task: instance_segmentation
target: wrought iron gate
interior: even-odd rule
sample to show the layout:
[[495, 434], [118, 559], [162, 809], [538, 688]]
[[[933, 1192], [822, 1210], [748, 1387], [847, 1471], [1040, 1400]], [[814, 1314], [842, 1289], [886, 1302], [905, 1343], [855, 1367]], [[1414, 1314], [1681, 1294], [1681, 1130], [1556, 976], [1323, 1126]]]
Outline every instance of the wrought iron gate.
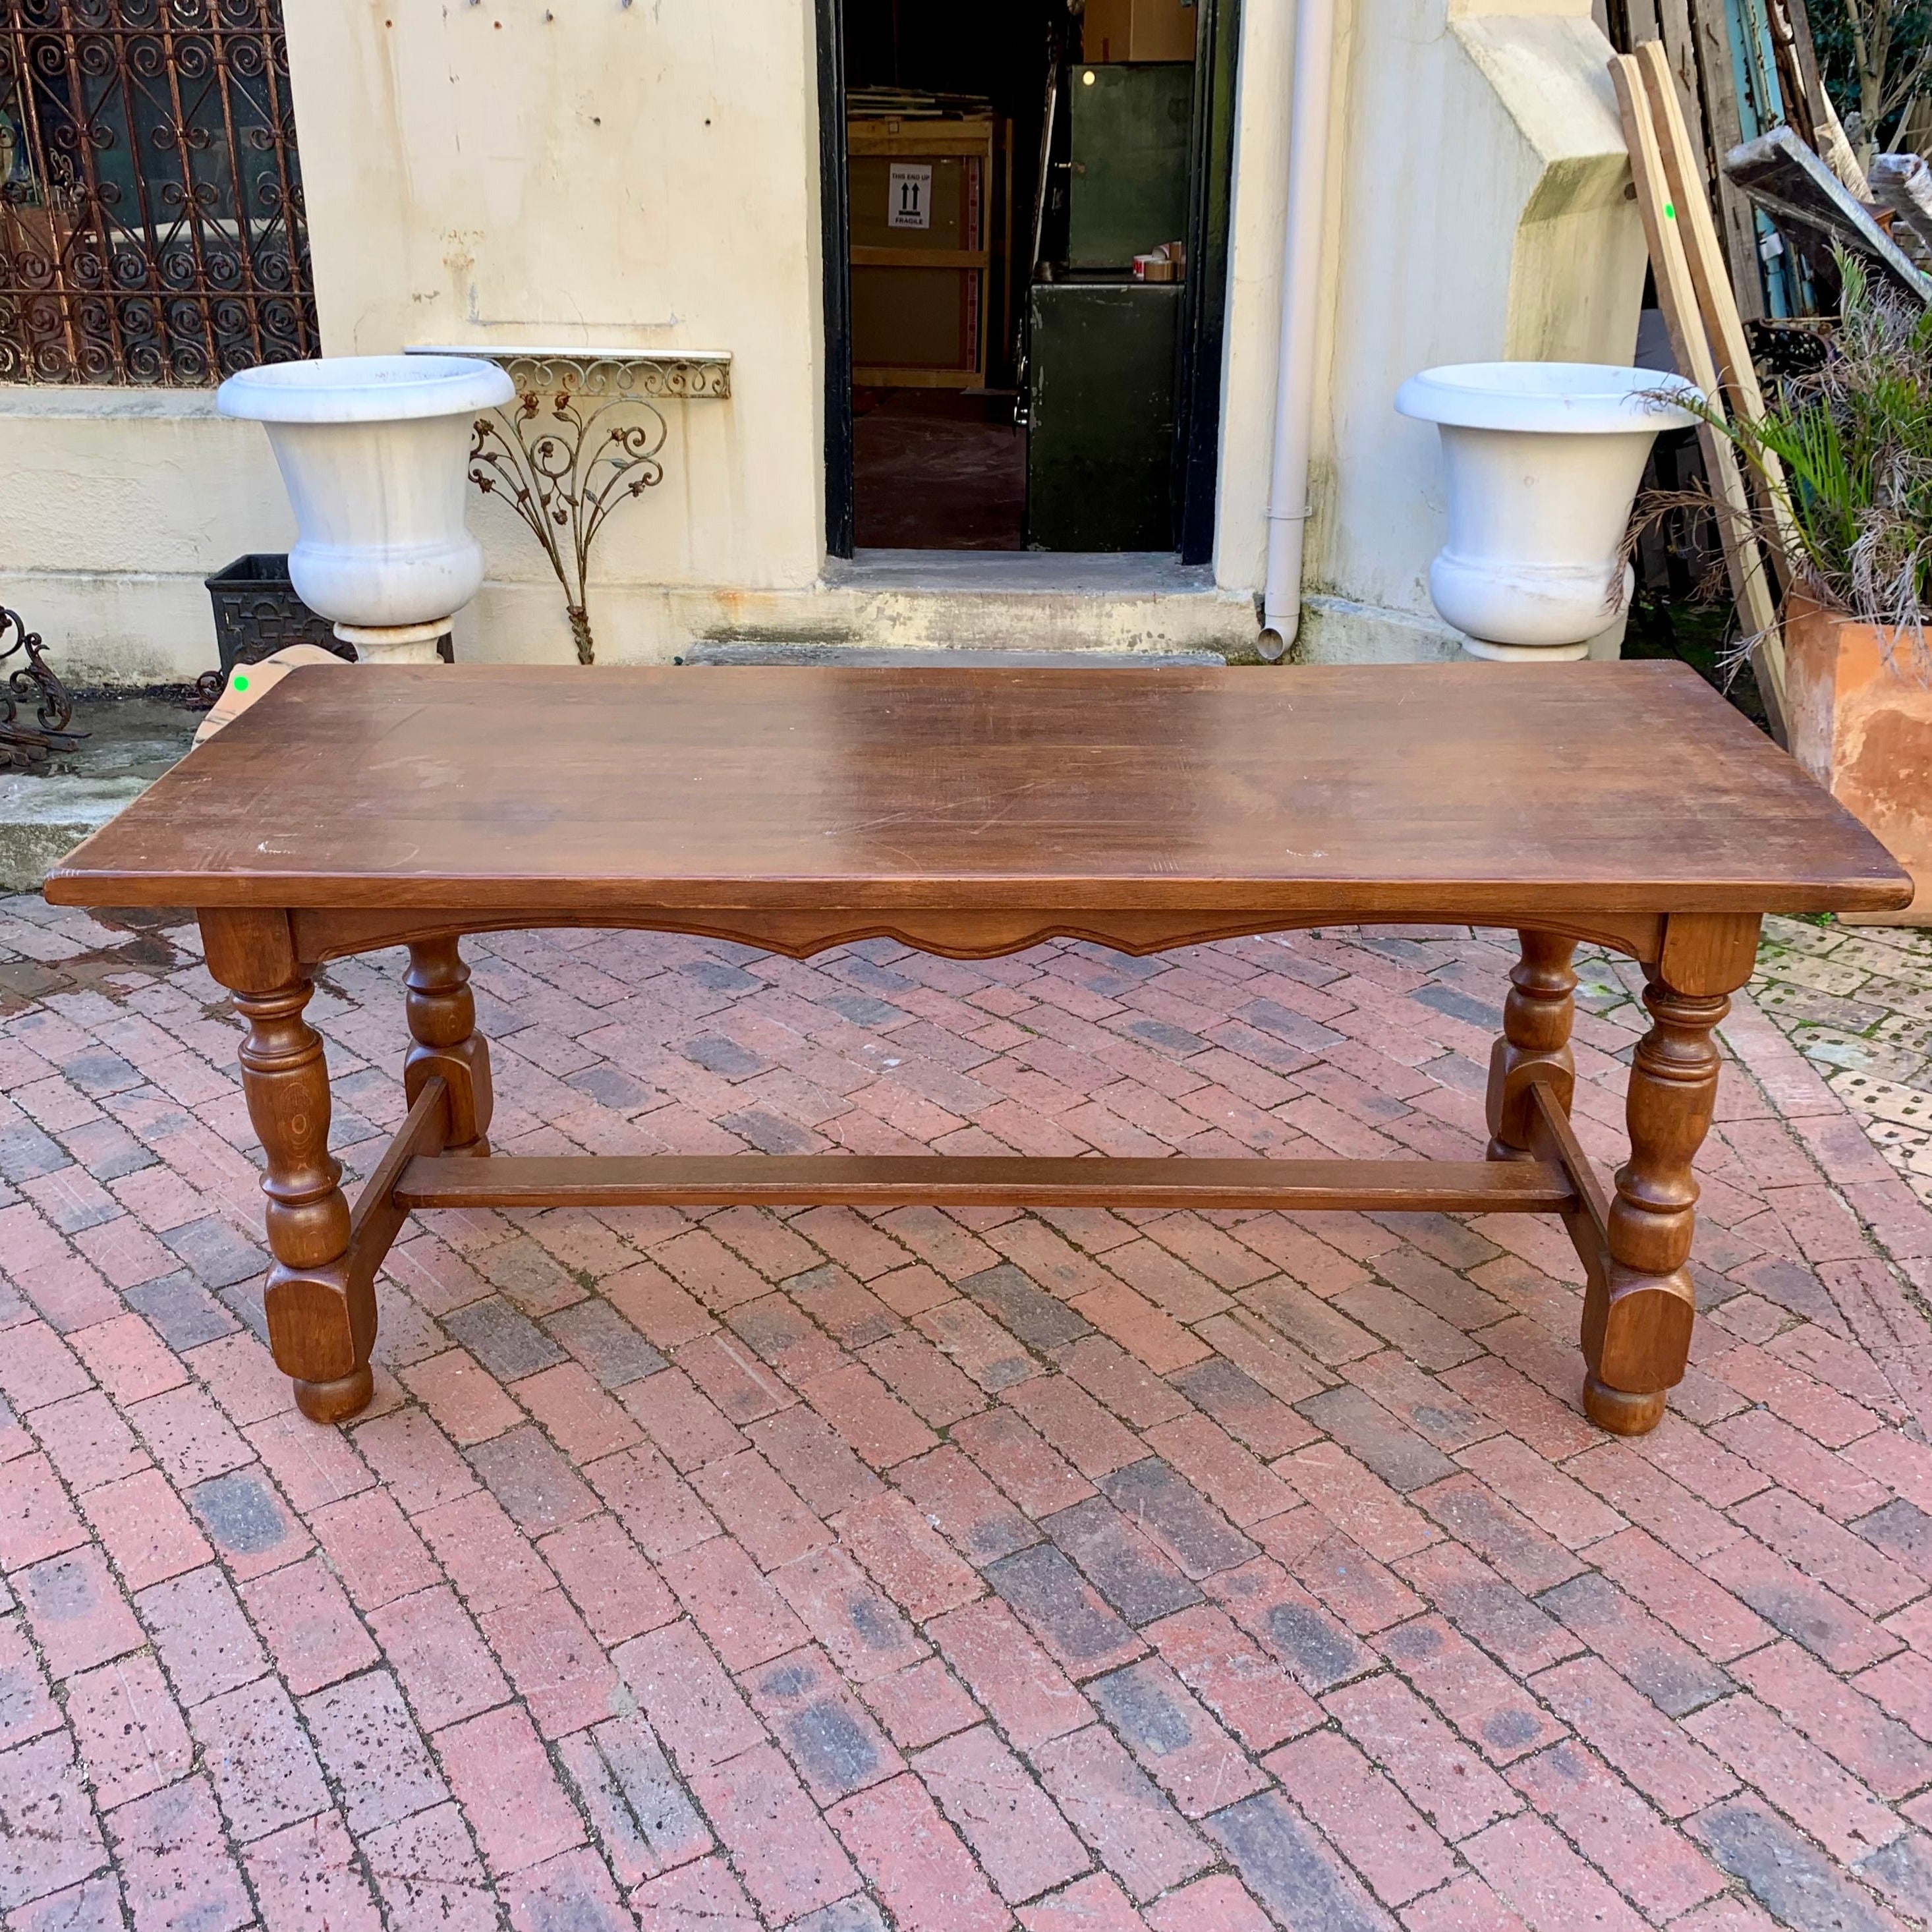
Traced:
[[244, 367], [319, 352], [280, 0], [0, 0], [0, 382], [202, 386]]

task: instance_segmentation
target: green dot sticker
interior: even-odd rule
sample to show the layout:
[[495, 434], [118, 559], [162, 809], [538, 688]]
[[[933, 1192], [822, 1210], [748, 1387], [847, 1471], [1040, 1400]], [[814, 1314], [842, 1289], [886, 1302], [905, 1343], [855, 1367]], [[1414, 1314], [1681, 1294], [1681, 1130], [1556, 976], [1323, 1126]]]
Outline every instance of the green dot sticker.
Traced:
[[1666, 202], [1664, 212], [1666, 218], [1672, 220], [1676, 219], [1676, 212], [1673, 203]]
[[233, 688], [238, 692], [245, 692], [248, 688], [248, 681], [246, 677], [238, 674], [232, 680]]

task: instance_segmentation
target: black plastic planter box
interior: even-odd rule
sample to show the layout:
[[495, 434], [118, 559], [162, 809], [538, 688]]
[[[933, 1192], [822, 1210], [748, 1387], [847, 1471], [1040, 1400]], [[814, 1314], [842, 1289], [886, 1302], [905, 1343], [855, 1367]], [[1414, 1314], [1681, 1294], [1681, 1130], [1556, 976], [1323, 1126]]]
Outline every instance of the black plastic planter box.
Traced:
[[356, 661], [354, 647], [336, 638], [331, 622], [310, 610], [296, 594], [289, 578], [286, 554], [253, 554], [238, 558], [205, 581], [212, 601], [223, 681], [237, 665], [255, 664], [279, 650], [300, 643], [317, 645], [350, 662]]

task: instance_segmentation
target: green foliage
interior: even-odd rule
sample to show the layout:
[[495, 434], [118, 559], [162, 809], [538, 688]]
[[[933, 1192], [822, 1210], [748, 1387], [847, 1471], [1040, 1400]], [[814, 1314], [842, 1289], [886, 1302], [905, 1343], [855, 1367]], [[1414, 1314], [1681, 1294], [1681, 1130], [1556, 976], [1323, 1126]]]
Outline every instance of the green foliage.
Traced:
[[1915, 663], [1928, 668], [1924, 631], [1932, 598], [1932, 308], [1874, 284], [1861, 261], [1840, 253], [1843, 307], [1820, 369], [1780, 380], [1768, 398], [1766, 417], [1754, 425], [1707, 406], [1700, 413], [1735, 442], [1761, 478], [1796, 537], [1795, 567], [1804, 587], [1820, 602], [1909, 638]]
[[[1815, 50], [1825, 86], [1840, 118], [1862, 110], [1855, 40], [1844, 0], [1814, 0], [1808, 10]], [[1932, 0], [1898, 0], [1891, 8], [1892, 37], [1886, 66], [1890, 71], [1904, 74], [1916, 66], [1932, 35]], [[1897, 137], [1908, 102], [1900, 101], [1884, 117], [1880, 127], [1865, 130], [1881, 149]]]

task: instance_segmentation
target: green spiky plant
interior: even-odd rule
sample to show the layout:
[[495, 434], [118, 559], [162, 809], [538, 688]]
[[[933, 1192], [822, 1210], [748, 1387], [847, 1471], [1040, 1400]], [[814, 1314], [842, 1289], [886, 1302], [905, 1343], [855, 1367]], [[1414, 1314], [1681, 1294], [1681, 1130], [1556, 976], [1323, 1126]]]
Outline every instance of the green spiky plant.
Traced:
[[[1789, 556], [1793, 586], [1820, 604], [1880, 628], [1892, 669], [1932, 685], [1932, 656], [1926, 632], [1932, 602], [1932, 309], [1905, 295], [1876, 286], [1861, 261], [1840, 252], [1841, 310], [1816, 370], [1775, 379], [1760, 422], [1734, 419], [1711, 404], [1689, 405], [1737, 447], [1762, 486], [1756, 494], [1768, 509], [1760, 536]], [[1682, 508], [1682, 497], [1652, 500], [1654, 508]]]

